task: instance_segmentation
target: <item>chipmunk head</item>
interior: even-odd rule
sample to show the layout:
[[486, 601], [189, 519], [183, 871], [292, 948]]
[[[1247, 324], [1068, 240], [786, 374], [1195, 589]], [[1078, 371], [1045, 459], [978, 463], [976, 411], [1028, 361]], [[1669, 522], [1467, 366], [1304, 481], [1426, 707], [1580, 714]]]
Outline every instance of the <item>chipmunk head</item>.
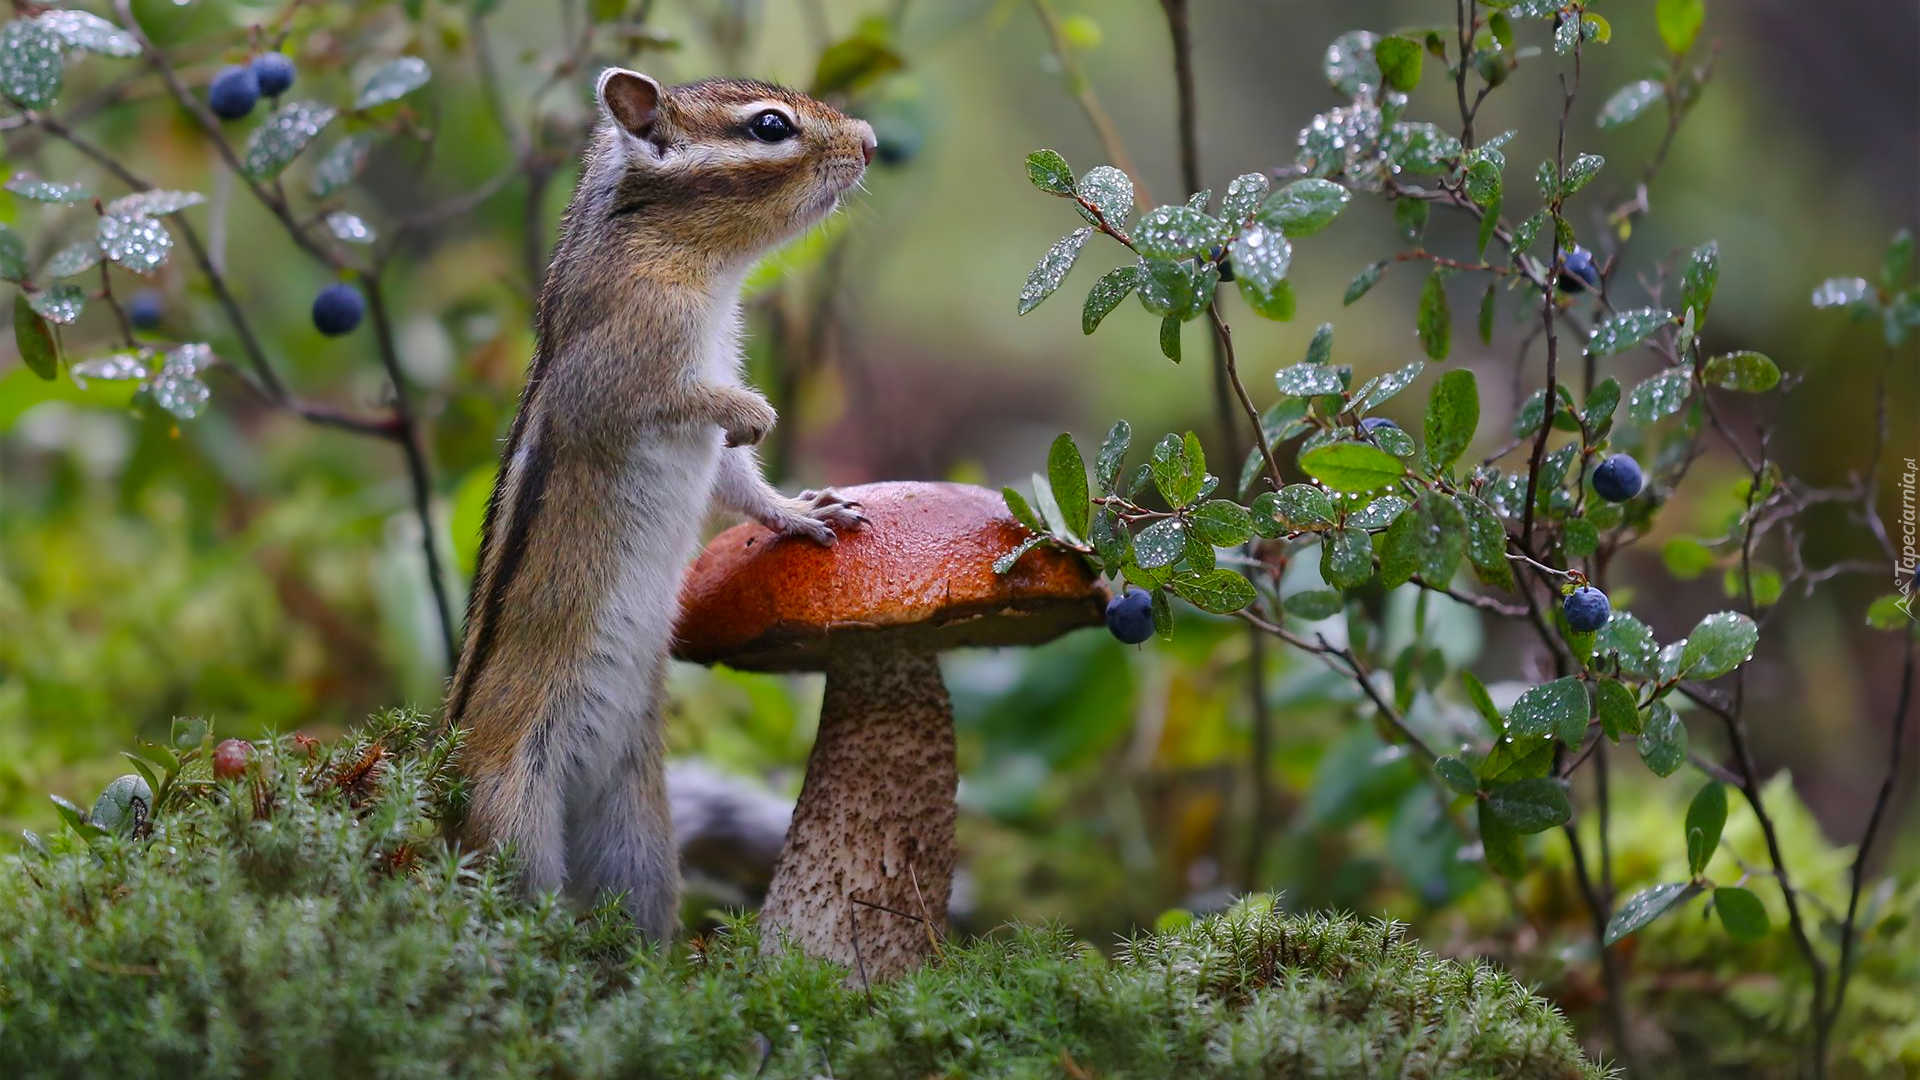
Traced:
[[716, 79], [669, 87], [639, 72], [611, 67], [600, 76], [596, 93], [605, 117], [596, 146], [595, 167], [603, 170], [606, 196], [600, 209], [615, 234], [628, 233], [652, 250], [664, 239], [672, 249], [701, 253], [718, 264], [741, 264], [824, 219], [862, 175], [878, 145], [871, 127], [803, 94], [757, 81]]

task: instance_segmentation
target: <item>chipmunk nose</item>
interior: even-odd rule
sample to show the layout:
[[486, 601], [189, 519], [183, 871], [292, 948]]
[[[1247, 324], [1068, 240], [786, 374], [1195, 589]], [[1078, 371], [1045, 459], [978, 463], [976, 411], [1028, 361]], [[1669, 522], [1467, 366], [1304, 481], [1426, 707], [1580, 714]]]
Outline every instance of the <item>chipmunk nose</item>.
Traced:
[[871, 165], [876, 155], [878, 143], [877, 138], [870, 124], [864, 121], [860, 121], [859, 126], [863, 156], [866, 165]]

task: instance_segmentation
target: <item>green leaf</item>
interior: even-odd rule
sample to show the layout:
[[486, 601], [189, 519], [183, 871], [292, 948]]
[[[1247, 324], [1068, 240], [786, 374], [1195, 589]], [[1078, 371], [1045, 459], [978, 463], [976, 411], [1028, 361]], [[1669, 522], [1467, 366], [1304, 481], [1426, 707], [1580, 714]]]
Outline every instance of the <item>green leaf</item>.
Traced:
[[1159, 327], [1158, 338], [1159, 347], [1164, 356], [1177, 364], [1182, 361], [1181, 340], [1181, 322], [1177, 317], [1169, 315], [1163, 318]]
[[1427, 491], [1421, 495], [1410, 510], [1396, 517], [1389, 529], [1381, 559], [1382, 580], [1389, 588], [1405, 583], [1416, 570], [1428, 585], [1442, 589], [1449, 584], [1465, 552], [1468, 524], [1458, 502], [1443, 492]]
[[1368, 265], [1352, 280], [1343, 297], [1343, 306], [1350, 306], [1369, 292], [1377, 283], [1388, 264], [1385, 260]]
[[1258, 212], [1263, 202], [1267, 199], [1271, 183], [1269, 177], [1263, 171], [1240, 175], [1231, 181], [1223, 198], [1220, 216], [1233, 227], [1237, 227]]
[[[1202, 212], [1183, 206], [1161, 206], [1144, 215], [1136, 224], [1132, 233], [1135, 246], [1140, 254], [1151, 259], [1184, 259], [1202, 255], [1226, 239], [1227, 229], [1222, 222]], [[1240, 256], [1236, 250], [1235, 259], [1236, 272], [1240, 270]]]
[[1658, 663], [1659, 648], [1649, 627], [1628, 611], [1615, 611], [1612, 617], [1596, 636], [1595, 652], [1603, 656], [1611, 654], [1618, 657], [1622, 673], [1631, 678], [1644, 679], [1653, 677]]
[[66, 325], [74, 323], [84, 307], [87, 297], [86, 293], [80, 286], [69, 283], [61, 283], [31, 294], [27, 301], [32, 310], [52, 323]]
[[1135, 563], [1144, 570], [1173, 565], [1186, 554], [1187, 534], [1185, 523], [1177, 519], [1170, 518], [1157, 521], [1134, 535]]
[[1628, 401], [1628, 415], [1643, 423], [1651, 423], [1680, 411], [1685, 405], [1691, 394], [1691, 381], [1685, 368], [1676, 367], [1667, 370], [1639, 384], [1631, 391]]
[[[1072, 190], [1080, 198], [1075, 207], [1083, 218], [1096, 225], [1104, 224], [1115, 229], [1124, 229], [1130, 219], [1136, 198], [1133, 182], [1125, 172], [1111, 165], [1101, 165], [1089, 170]], [[1066, 164], [1062, 161], [1059, 166], [1064, 169]], [[1082, 203], [1091, 204], [1092, 210]]]
[[1665, 86], [1659, 82], [1651, 80], [1640, 80], [1623, 87], [1609, 98], [1603, 106], [1597, 118], [1597, 126], [1606, 129], [1622, 126], [1639, 117], [1650, 107], [1665, 98]]
[[87, 189], [77, 184], [67, 184], [43, 180], [29, 173], [21, 172], [11, 177], [5, 185], [5, 190], [17, 195], [34, 201], [67, 204], [73, 204], [87, 200], [90, 196]]
[[1285, 613], [1309, 621], [1316, 621], [1332, 617], [1344, 608], [1344, 595], [1332, 589], [1319, 589], [1300, 592], [1286, 598], [1283, 605]]
[[1728, 800], [1725, 787], [1717, 782], [1710, 782], [1699, 791], [1691, 802], [1685, 818], [1685, 833], [1690, 873], [1697, 877], [1704, 873], [1718, 845], [1728, 813]]
[[1424, 48], [1421, 43], [1410, 38], [1394, 36], [1382, 38], [1375, 43], [1375, 59], [1386, 85], [1401, 92], [1411, 92], [1416, 88], [1420, 80]]
[[1523, 877], [1526, 871], [1525, 849], [1522, 836], [1507, 826], [1494, 815], [1489, 804], [1483, 801], [1478, 806], [1478, 821], [1484, 856], [1489, 869], [1502, 876], [1511, 879]]
[[1671, 573], [1680, 580], [1691, 580], [1698, 577], [1716, 563], [1717, 559], [1711, 549], [1694, 538], [1679, 537], [1667, 542], [1662, 549], [1662, 559]]
[[50, 800], [54, 803], [61, 818], [76, 833], [85, 839], [90, 840], [94, 837], [108, 835], [108, 831], [96, 823], [75, 804], [58, 795], [49, 795]]
[[1911, 272], [1914, 256], [1914, 239], [1909, 229], [1901, 228], [1894, 235], [1883, 257], [1881, 284], [1889, 292], [1899, 290]]
[[1667, 310], [1658, 308], [1645, 308], [1618, 312], [1605, 318], [1591, 333], [1587, 351], [1591, 356], [1613, 355], [1638, 344], [1671, 322], [1673, 317]]
[[1656, 22], [1662, 40], [1674, 54], [1685, 54], [1692, 46], [1705, 19], [1705, 0], [1658, 0], [1656, 8]]
[[1681, 311], [1693, 310], [1696, 322], [1705, 320], [1717, 285], [1719, 270], [1719, 256], [1717, 243], [1710, 241], [1691, 251], [1683, 274]]
[[1865, 618], [1867, 624], [1877, 630], [1890, 631], [1912, 626], [1914, 622], [1912, 600], [1894, 592], [1878, 598], [1869, 605]]
[[1578, 193], [1591, 182], [1604, 165], [1605, 159], [1599, 155], [1581, 152], [1568, 166], [1560, 185], [1560, 197], [1564, 199]]
[[1380, 80], [1380, 72], [1374, 56], [1376, 36], [1370, 32], [1356, 30], [1342, 34], [1329, 45], [1323, 60], [1323, 72], [1329, 82], [1342, 96], [1351, 98], [1376, 88]]
[[131, 217], [109, 214], [99, 218], [96, 235], [99, 249], [106, 258], [137, 274], [150, 275], [166, 263], [173, 245], [171, 236], [159, 221], [150, 217]]
[[1215, 547], [1234, 547], [1247, 542], [1255, 535], [1253, 518], [1247, 509], [1229, 500], [1215, 499], [1202, 504], [1189, 513], [1189, 524], [1193, 531]]
[[1258, 212], [1258, 221], [1269, 228], [1277, 230], [1289, 237], [1306, 236], [1321, 230], [1341, 213], [1351, 198], [1346, 188], [1332, 181], [1318, 178], [1305, 178], [1289, 184], [1267, 198]]
[[315, 198], [324, 198], [352, 183], [357, 178], [364, 167], [374, 142], [373, 134], [361, 132], [349, 135], [334, 144], [315, 165], [309, 183], [309, 191]]
[[1326, 532], [1322, 539], [1321, 576], [1329, 584], [1341, 589], [1354, 588], [1365, 584], [1373, 575], [1372, 546], [1369, 534], [1363, 530], [1351, 527], [1343, 527]]
[[1272, 306], [1275, 292], [1282, 287], [1290, 265], [1291, 246], [1284, 234], [1256, 222], [1246, 228], [1228, 244], [1236, 279], [1243, 295], [1256, 310]]
[[1074, 194], [1074, 180], [1071, 168], [1060, 154], [1050, 149], [1042, 149], [1031, 152], [1026, 159], [1027, 174], [1031, 183], [1040, 190], [1054, 195], [1067, 196]]
[[1311, 485], [1291, 484], [1276, 493], [1271, 493], [1274, 512], [1291, 527], [1289, 531], [1297, 531], [1331, 523], [1335, 520], [1332, 504], [1326, 493]]
[[1641, 929], [1699, 892], [1696, 886], [1685, 883], [1659, 885], [1640, 891], [1624, 902], [1607, 925], [1604, 937], [1604, 946], [1610, 946]]
[[1470, 670], [1463, 670], [1458, 674], [1470, 702], [1488, 724], [1491, 732], [1498, 737], [1504, 737], [1506, 733], [1506, 721], [1494, 705], [1483, 683]]
[[1485, 584], [1512, 589], [1514, 581], [1510, 564], [1505, 557], [1507, 535], [1497, 515], [1479, 497], [1463, 494], [1458, 500], [1467, 522], [1467, 556], [1476, 569], [1477, 575]]
[[1375, 499], [1360, 511], [1349, 515], [1346, 522], [1355, 527], [1373, 531], [1389, 527], [1409, 506], [1408, 501], [1396, 495], [1384, 495]]
[[109, 21], [87, 12], [71, 10], [48, 10], [41, 14], [35, 21], [58, 36], [67, 48], [122, 59], [137, 57], [141, 52], [137, 39]]
[[0, 29], [0, 94], [23, 109], [42, 109], [52, 104], [62, 88], [64, 70], [63, 41], [42, 19], [16, 18]]
[[1641, 727], [1634, 694], [1631, 688], [1614, 679], [1603, 679], [1595, 684], [1595, 711], [1608, 738], [1617, 744], [1623, 735], [1637, 733]]
[[1702, 380], [1705, 384], [1733, 390], [1756, 393], [1764, 392], [1777, 386], [1782, 376], [1776, 364], [1769, 358], [1757, 352], [1742, 351], [1714, 357], [1707, 361], [1702, 372]]
[[1172, 585], [1177, 594], [1202, 610], [1215, 614], [1230, 614], [1251, 605], [1256, 597], [1254, 587], [1245, 577], [1235, 571], [1223, 568], [1217, 568], [1202, 573], [1182, 572], [1174, 574]]
[[1688, 743], [1686, 728], [1677, 713], [1663, 702], [1656, 701], [1650, 707], [1637, 743], [1637, 749], [1643, 761], [1652, 772], [1664, 778], [1673, 774], [1685, 763]]
[[1123, 419], [1115, 422], [1105, 437], [1096, 459], [1095, 471], [1097, 483], [1104, 493], [1113, 492], [1131, 441], [1131, 426]]
[[17, 283], [23, 281], [27, 275], [27, 253], [26, 244], [22, 236], [4, 225], [0, 225], [0, 278]]
[[1304, 362], [1309, 364], [1324, 365], [1330, 363], [1334, 337], [1334, 329], [1332, 323], [1323, 323], [1317, 330], [1310, 342]]
[[1064, 433], [1057, 437], [1050, 449], [1048, 461], [1049, 485], [1069, 531], [1076, 537], [1086, 536], [1091, 507], [1087, 478], [1083, 459], [1071, 435]]
[[[1089, 227], [1081, 227], [1062, 238], [1051, 246], [1028, 276], [1019, 294], [1018, 314], [1023, 315], [1031, 311], [1056, 291], [1072, 268], [1093, 230]], [[1083, 312], [1083, 329], [1085, 329], [1085, 316]]]
[[1540, 736], [1557, 734], [1571, 747], [1577, 747], [1583, 739], [1590, 713], [1588, 698], [1584, 683], [1576, 677], [1565, 677], [1529, 689], [1516, 701], [1507, 718], [1509, 732], [1516, 736]]
[[1303, 396], [1344, 394], [1345, 386], [1339, 370], [1320, 363], [1314, 363], [1309, 361], [1282, 369], [1275, 374], [1275, 382], [1280, 393]]
[[1599, 531], [1592, 522], [1583, 518], [1572, 518], [1565, 521], [1562, 546], [1564, 553], [1571, 559], [1587, 558], [1597, 550], [1599, 542]]
[[996, 558], [992, 566], [994, 573], [1000, 576], [1009, 573], [1024, 555], [1046, 541], [1047, 537], [1043, 535], [1035, 535], [1024, 539], [1013, 549]]
[[1162, 317], [1172, 316], [1185, 321], [1196, 317], [1203, 312], [1217, 282], [1217, 271], [1210, 267], [1197, 273], [1192, 263], [1158, 259], [1141, 260], [1136, 286], [1137, 294], [1142, 306], [1154, 315]]
[[1620, 385], [1616, 379], [1609, 377], [1596, 384], [1586, 399], [1581, 416], [1582, 425], [1590, 431], [1597, 432], [1610, 420], [1618, 405], [1621, 397]]
[[1437, 266], [1425, 281], [1419, 300], [1417, 319], [1417, 332], [1423, 350], [1428, 357], [1437, 361], [1445, 360], [1450, 353], [1451, 339], [1450, 313], [1445, 292], [1446, 268]]
[[1719, 612], [1702, 619], [1689, 635], [1681, 654], [1680, 665], [1682, 672], [1688, 677], [1705, 680], [1725, 675], [1750, 659], [1758, 643], [1758, 627], [1751, 618], [1739, 612]]
[[1457, 757], [1443, 756], [1436, 759], [1434, 763], [1435, 772], [1449, 788], [1459, 795], [1468, 796], [1476, 794], [1478, 787], [1478, 782], [1471, 769]]
[[1472, 442], [1477, 430], [1480, 408], [1476, 377], [1470, 369], [1448, 371], [1438, 380], [1429, 398], [1424, 427], [1427, 460], [1437, 472], [1447, 473]]
[[1713, 902], [1723, 925], [1730, 935], [1739, 941], [1752, 942], [1762, 940], [1770, 933], [1770, 921], [1763, 903], [1755, 894], [1745, 888], [1728, 886], [1714, 889]]
[[1169, 506], [1177, 509], [1184, 507], [1197, 497], [1205, 480], [1204, 456], [1196, 436], [1190, 432], [1183, 437], [1169, 433], [1156, 444], [1151, 459], [1153, 480], [1158, 491]]
[[1497, 283], [1490, 282], [1484, 293], [1478, 313], [1477, 326], [1478, 334], [1483, 345], [1491, 345], [1494, 329], [1498, 288]]
[[1341, 442], [1316, 447], [1301, 454], [1298, 462], [1302, 470], [1332, 490], [1349, 493], [1368, 492], [1392, 483], [1405, 475], [1405, 468], [1397, 458], [1380, 448], [1363, 443]]
[[354, 103], [354, 111], [363, 111], [400, 98], [426, 84], [430, 78], [430, 71], [424, 59], [413, 56], [402, 56], [389, 61], [374, 71], [362, 84]]
[[1562, 825], [1571, 819], [1572, 809], [1564, 789], [1558, 780], [1546, 776], [1520, 780], [1493, 788], [1487, 796], [1487, 803], [1494, 817], [1518, 834], [1533, 834]]
[[1419, 244], [1430, 215], [1428, 204], [1424, 200], [1402, 199], [1394, 203], [1395, 222], [1402, 238], [1410, 244]]
[[25, 294], [16, 294], [13, 319], [17, 351], [24, 365], [43, 380], [53, 381], [58, 375], [58, 351], [52, 331], [45, 320], [34, 310]]
[[337, 115], [334, 109], [309, 102], [288, 102], [275, 110], [250, 134], [244, 156], [244, 169], [255, 180], [269, 180], [276, 176], [318, 136], [319, 132]]

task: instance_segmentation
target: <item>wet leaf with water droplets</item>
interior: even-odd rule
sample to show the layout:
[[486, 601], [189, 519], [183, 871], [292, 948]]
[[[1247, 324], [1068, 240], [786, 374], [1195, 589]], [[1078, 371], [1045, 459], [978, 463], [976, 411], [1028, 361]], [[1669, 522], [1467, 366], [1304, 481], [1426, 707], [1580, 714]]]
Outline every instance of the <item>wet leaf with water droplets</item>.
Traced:
[[1378, 447], [1363, 443], [1341, 442], [1316, 447], [1301, 454], [1297, 460], [1302, 470], [1334, 491], [1353, 493], [1370, 492], [1393, 483], [1405, 475], [1405, 467], [1398, 458]]
[[1683, 273], [1681, 311], [1692, 310], [1697, 321], [1705, 319], [1717, 286], [1719, 270], [1719, 255], [1717, 242], [1709, 241], [1693, 249]]
[[1751, 618], [1741, 613], [1728, 611], [1712, 614], [1701, 620], [1689, 635], [1681, 655], [1680, 668], [1688, 677], [1704, 680], [1716, 678], [1729, 673], [1750, 659], [1759, 639], [1758, 627]]
[[1691, 884], [1679, 883], [1658, 885], [1638, 892], [1624, 902], [1607, 925], [1603, 943], [1609, 946], [1639, 930], [1675, 907], [1698, 894], [1699, 889]]
[[1656, 701], [1649, 707], [1647, 716], [1637, 740], [1637, 749], [1645, 765], [1657, 775], [1664, 778], [1671, 775], [1685, 763], [1687, 755], [1687, 731], [1678, 714], [1663, 702]]
[[1277, 389], [1284, 394], [1307, 396], [1343, 393], [1345, 389], [1338, 370], [1325, 365], [1307, 362], [1281, 369], [1275, 374]]
[[1424, 284], [1419, 300], [1416, 329], [1423, 350], [1430, 359], [1443, 362], [1451, 352], [1451, 322], [1445, 289], [1446, 267], [1436, 267]]
[[1571, 819], [1572, 809], [1564, 789], [1558, 780], [1548, 777], [1540, 777], [1519, 780], [1493, 788], [1488, 794], [1487, 801], [1489, 811], [1507, 827], [1521, 834], [1538, 833], [1564, 824]]
[[1200, 572], [1188, 571], [1176, 572], [1171, 579], [1171, 586], [1177, 594], [1202, 610], [1215, 614], [1230, 614], [1245, 608], [1254, 602], [1256, 595], [1253, 585], [1241, 574], [1225, 567]]
[[131, 194], [114, 200], [105, 207], [107, 214], [128, 217], [156, 217], [168, 215], [205, 202], [205, 196], [196, 192], [161, 190], [151, 190]]
[[1577, 193], [1590, 183], [1604, 165], [1605, 160], [1602, 156], [1583, 152], [1568, 166], [1561, 184], [1561, 198], [1569, 197]]
[[1372, 382], [1370, 389], [1366, 389], [1360, 394], [1358, 407], [1361, 412], [1369, 412], [1392, 398], [1416, 381], [1424, 370], [1425, 362], [1416, 360], [1394, 371], [1384, 374]]
[[90, 270], [100, 262], [101, 256], [99, 244], [95, 241], [83, 241], [64, 248], [49, 259], [43, 272], [50, 278], [72, 277]]
[[1684, 368], [1673, 368], [1663, 372], [1637, 385], [1628, 396], [1628, 415], [1643, 423], [1651, 423], [1677, 412], [1684, 406], [1691, 392], [1691, 382]]
[[1218, 280], [1217, 271], [1210, 267], [1197, 272], [1192, 263], [1169, 260], [1154, 259], [1141, 261], [1135, 289], [1142, 306], [1157, 316], [1171, 316], [1185, 321], [1196, 317], [1203, 312]]
[[[1108, 164], [1090, 169], [1078, 184], [1077, 192], [1080, 197], [1095, 207], [1101, 220], [1116, 229], [1125, 231], [1135, 203], [1135, 191], [1131, 178], [1123, 171]], [[1082, 206], [1079, 211], [1091, 221], [1100, 222]]]
[[1467, 521], [1467, 557], [1475, 568], [1477, 577], [1484, 583], [1511, 589], [1513, 585], [1511, 568], [1505, 556], [1507, 535], [1497, 516], [1485, 502], [1475, 496], [1462, 494], [1458, 501]]
[[1388, 263], [1382, 260], [1366, 267], [1352, 280], [1343, 297], [1343, 306], [1350, 306], [1370, 291], [1380, 278]]
[[1047, 193], [1064, 196], [1074, 194], [1074, 182], [1071, 168], [1060, 154], [1050, 149], [1040, 149], [1030, 153], [1026, 159], [1026, 169], [1029, 180], [1037, 188]]
[[51, 322], [59, 324], [71, 324], [76, 321], [85, 304], [86, 294], [80, 286], [69, 283], [62, 283], [32, 294], [28, 300], [32, 310]]
[[1344, 606], [1344, 597], [1340, 592], [1330, 589], [1316, 589], [1296, 593], [1286, 598], [1283, 607], [1286, 614], [1308, 621], [1317, 621], [1337, 615]]
[[1231, 181], [1224, 196], [1220, 216], [1232, 226], [1238, 226], [1259, 210], [1270, 189], [1270, 180], [1265, 173], [1256, 172], [1242, 175]]
[[1605, 318], [1591, 333], [1586, 352], [1594, 356], [1613, 355], [1632, 347], [1672, 322], [1673, 315], [1665, 309], [1649, 307], [1618, 312]]
[[1372, 544], [1370, 535], [1362, 529], [1348, 526], [1328, 531], [1322, 538], [1321, 576], [1329, 584], [1340, 589], [1355, 588], [1366, 584], [1373, 574]]
[[150, 275], [166, 263], [174, 242], [159, 220], [148, 217], [130, 217], [108, 215], [100, 218], [97, 231], [99, 246], [106, 258], [137, 274]]
[[35, 20], [58, 36], [69, 48], [117, 58], [132, 58], [140, 55], [140, 46], [136, 39], [116, 25], [98, 16], [83, 11], [63, 10], [49, 10]]
[[197, 416], [210, 397], [209, 389], [198, 374], [212, 359], [211, 349], [206, 344], [185, 344], [167, 352], [161, 368], [145, 387], [159, 407], [181, 420], [191, 420]]
[[1008, 574], [1025, 554], [1047, 541], [1047, 536], [1036, 535], [1025, 538], [1016, 547], [996, 558], [992, 565], [994, 573], [1001, 575]]
[[334, 109], [309, 102], [296, 101], [284, 105], [274, 111], [249, 136], [244, 157], [244, 169], [254, 180], [266, 180], [278, 175], [319, 133], [337, 115]]
[[1640, 719], [1633, 690], [1620, 681], [1613, 679], [1602, 679], [1595, 684], [1595, 711], [1607, 736], [1617, 744], [1624, 735], [1638, 733], [1640, 726]]
[[1140, 267], [1136, 264], [1118, 267], [1099, 278], [1089, 292], [1083, 306], [1082, 321], [1083, 333], [1091, 335], [1101, 323], [1135, 288], [1140, 276]]
[[1516, 256], [1525, 252], [1533, 245], [1540, 231], [1546, 223], [1546, 211], [1540, 210], [1529, 216], [1514, 228], [1512, 250]]
[[1864, 301], [1872, 295], [1871, 285], [1863, 278], [1833, 278], [1825, 281], [1816, 288], [1812, 296], [1812, 304], [1817, 308], [1845, 307]]
[[1346, 520], [1347, 524], [1370, 531], [1376, 531], [1390, 526], [1410, 505], [1405, 499], [1394, 495], [1384, 495], [1374, 500], [1358, 512], [1350, 515]]
[[1508, 733], [1517, 736], [1533, 736], [1558, 735], [1571, 746], [1578, 746], [1591, 713], [1586, 688], [1576, 677], [1565, 677], [1531, 688], [1522, 694], [1508, 714]]
[[1135, 564], [1145, 569], [1169, 566], [1178, 561], [1186, 552], [1186, 525], [1177, 519], [1168, 518], [1153, 523], [1134, 536]]
[[149, 354], [145, 351], [132, 351], [124, 350], [105, 357], [77, 362], [71, 365], [70, 373], [76, 384], [84, 388], [88, 379], [104, 381], [133, 381], [147, 379]]
[[25, 293], [15, 293], [13, 320], [17, 352], [25, 366], [44, 381], [56, 379], [58, 371], [58, 348], [52, 331]]
[[1336, 38], [1329, 46], [1323, 59], [1323, 71], [1331, 86], [1344, 96], [1353, 97], [1372, 92], [1380, 85], [1381, 73], [1374, 55], [1377, 40], [1376, 35], [1365, 31], [1351, 31]]
[[66, 204], [78, 203], [90, 197], [87, 189], [79, 185], [43, 180], [31, 174], [22, 172], [14, 175], [5, 185], [6, 190], [21, 197], [36, 201]]
[[1776, 364], [1769, 358], [1757, 352], [1743, 351], [1714, 357], [1707, 361], [1702, 371], [1702, 381], [1709, 385], [1740, 391], [1758, 393], [1772, 389], [1780, 382], [1781, 374]]
[[1281, 232], [1257, 222], [1246, 227], [1229, 245], [1236, 281], [1243, 296], [1256, 311], [1266, 316], [1275, 309], [1275, 297], [1284, 286], [1290, 264], [1292, 252], [1290, 242]]
[[1628, 123], [1642, 115], [1649, 107], [1665, 98], [1665, 89], [1662, 83], [1651, 80], [1640, 80], [1624, 87], [1611, 96], [1603, 106], [1597, 118], [1597, 126], [1604, 129], [1618, 127]]
[[389, 61], [373, 72], [362, 85], [355, 99], [354, 110], [361, 111], [395, 100], [426, 84], [430, 78], [430, 71], [425, 61], [418, 57], [402, 56]]
[[1471, 370], [1462, 369], [1447, 372], [1439, 379], [1431, 393], [1425, 417], [1426, 458], [1433, 468], [1441, 472], [1447, 472], [1469, 446], [1477, 431], [1480, 410], [1477, 379]]
[[1073, 266], [1093, 230], [1089, 227], [1080, 227], [1052, 245], [1029, 275], [1020, 292], [1018, 302], [1018, 314], [1023, 315], [1031, 311], [1058, 289]]
[[309, 182], [309, 192], [317, 198], [323, 198], [353, 182], [364, 167], [374, 141], [373, 135], [358, 133], [343, 138], [329, 149], [315, 166]]
[[27, 252], [25, 240], [19, 234], [0, 223], [0, 279], [18, 282], [24, 280], [27, 270]]
[[21, 108], [42, 109], [52, 104], [61, 90], [64, 71], [63, 40], [40, 19], [16, 18], [0, 30], [0, 94]]
[[330, 231], [339, 239], [345, 242], [360, 244], [372, 244], [375, 240], [375, 232], [364, 220], [353, 214], [342, 211], [335, 211], [326, 215], [325, 221]]
[[1292, 484], [1273, 494], [1272, 510], [1289, 526], [1289, 531], [1298, 531], [1334, 522], [1334, 512], [1331, 501], [1325, 492], [1311, 485], [1303, 484]]
[[1334, 182], [1317, 178], [1306, 178], [1289, 184], [1265, 199], [1258, 210], [1259, 222], [1290, 237], [1310, 235], [1325, 227], [1343, 211], [1351, 197], [1346, 188]]
[[[1147, 258], [1182, 259], [1203, 255], [1226, 238], [1226, 230], [1222, 222], [1204, 213], [1185, 206], [1161, 206], [1144, 215], [1135, 226], [1132, 235], [1137, 250]], [[1236, 270], [1240, 269], [1239, 258], [1236, 254]]]
[[1449, 163], [1462, 154], [1460, 142], [1437, 125], [1430, 123], [1401, 122], [1393, 125], [1386, 149], [1389, 156], [1400, 170], [1416, 175], [1437, 175], [1445, 171]]

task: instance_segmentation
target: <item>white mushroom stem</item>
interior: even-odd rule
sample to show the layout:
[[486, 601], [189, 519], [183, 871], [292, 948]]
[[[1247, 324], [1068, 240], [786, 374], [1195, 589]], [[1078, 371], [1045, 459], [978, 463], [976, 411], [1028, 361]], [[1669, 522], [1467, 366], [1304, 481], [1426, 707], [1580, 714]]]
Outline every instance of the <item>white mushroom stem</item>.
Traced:
[[761, 916], [769, 950], [787, 944], [849, 968], [853, 982], [885, 980], [921, 965], [944, 930], [955, 860], [954, 834], [957, 773], [951, 704], [933, 654], [880, 648], [837, 656], [829, 662], [819, 730], [783, 852], [777, 864]]

